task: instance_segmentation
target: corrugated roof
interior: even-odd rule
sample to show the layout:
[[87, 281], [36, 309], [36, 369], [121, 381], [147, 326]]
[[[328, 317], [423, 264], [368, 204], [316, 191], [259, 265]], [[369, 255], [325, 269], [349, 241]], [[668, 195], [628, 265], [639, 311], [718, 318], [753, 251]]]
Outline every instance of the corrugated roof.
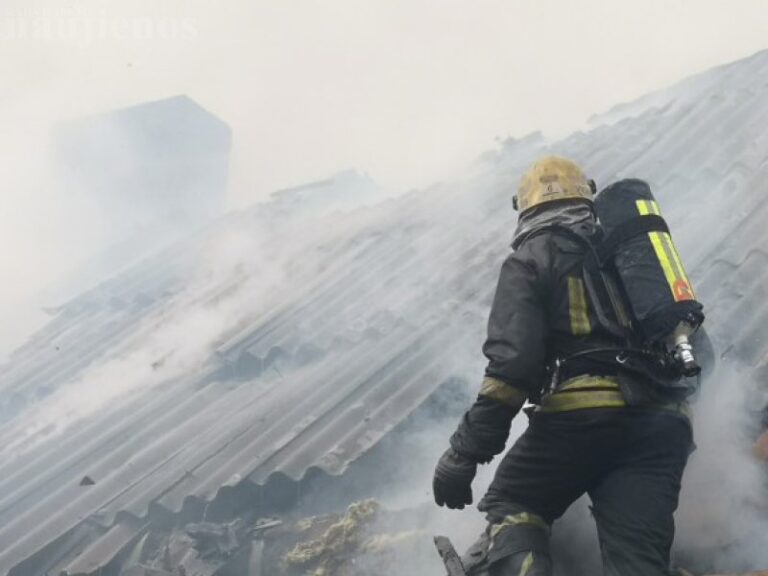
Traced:
[[[207, 506], [225, 506], [233, 493], [265, 506], [309, 473], [338, 474], [385, 435], [450, 376], [476, 377], [482, 367], [479, 348], [499, 266], [506, 254], [513, 227], [510, 190], [532, 158], [549, 151], [577, 159], [600, 184], [630, 175], [650, 180], [710, 317], [711, 334], [724, 353], [763, 370], [768, 362], [766, 287], [766, 177], [768, 170], [768, 52], [709, 72], [595, 120], [595, 127], [550, 146], [538, 137], [506, 142], [496, 154], [486, 154], [469, 177], [318, 222], [275, 220], [264, 207], [226, 218], [209, 231], [147, 261], [62, 307], [55, 318], [12, 356], [1, 372], [0, 485], [0, 574], [89, 573], [102, 566], [155, 515], [194, 514]], [[221, 241], [257, 237], [229, 266]], [[211, 331], [197, 349], [187, 350], [178, 344], [197, 329]], [[79, 486], [85, 474], [96, 480], [93, 486]], [[132, 386], [116, 386], [125, 377]]]

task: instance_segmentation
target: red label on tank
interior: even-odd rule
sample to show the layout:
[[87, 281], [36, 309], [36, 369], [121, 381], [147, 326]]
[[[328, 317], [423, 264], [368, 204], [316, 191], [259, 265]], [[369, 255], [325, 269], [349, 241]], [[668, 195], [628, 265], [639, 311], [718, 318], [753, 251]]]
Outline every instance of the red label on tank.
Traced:
[[673, 285], [673, 293], [675, 300], [679, 302], [681, 301], [694, 300], [694, 297], [692, 289], [686, 281], [682, 279], [677, 279]]

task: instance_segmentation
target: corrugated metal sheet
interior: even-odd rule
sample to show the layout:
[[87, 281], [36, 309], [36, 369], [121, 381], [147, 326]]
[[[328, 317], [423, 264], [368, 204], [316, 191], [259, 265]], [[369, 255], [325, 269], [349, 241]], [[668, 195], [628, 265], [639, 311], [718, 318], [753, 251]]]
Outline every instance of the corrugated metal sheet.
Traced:
[[[318, 471], [339, 475], [451, 376], [477, 377], [483, 364], [479, 352], [490, 297], [514, 227], [509, 194], [524, 167], [540, 153], [553, 152], [576, 158], [601, 184], [628, 175], [650, 180], [708, 311], [712, 335], [722, 351], [763, 370], [768, 362], [766, 287], [766, 177], [768, 173], [768, 54], [763, 54], [708, 73], [597, 119], [594, 128], [550, 146], [538, 137], [508, 142], [495, 154], [487, 154], [468, 177], [317, 223], [275, 221], [265, 207], [224, 219], [214, 229], [151, 260], [62, 307], [53, 321], [13, 355], [0, 374], [3, 424], [0, 435], [0, 551], [0, 573], [29, 576], [68, 567], [71, 573], [88, 573], [111, 562], [116, 550], [136, 536], [148, 516], [195, 512], [225, 502], [234, 491], [267, 507], [280, 489]], [[233, 300], [237, 311], [195, 358], [205, 359], [149, 385], [140, 384], [59, 429], [41, 429], [19, 444], [29, 418], [103, 363], [128, 354], [188, 313], [225, 306]], [[235, 266], [223, 277], [201, 275], [197, 263], [212, 242], [233, 230], [267, 232], [252, 259], [278, 266], [279, 288], [259, 293], [251, 282], [261, 269]], [[174, 352], [173, 341], [146, 356], [148, 379]], [[78, 485], [85, 474], [97, 481], [92, 487]]]

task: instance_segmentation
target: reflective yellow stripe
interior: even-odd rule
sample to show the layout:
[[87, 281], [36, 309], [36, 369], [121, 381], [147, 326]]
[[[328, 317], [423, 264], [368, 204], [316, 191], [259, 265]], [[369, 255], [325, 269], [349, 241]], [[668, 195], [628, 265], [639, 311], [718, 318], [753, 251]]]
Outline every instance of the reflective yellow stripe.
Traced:
[[588, 316], [586, 296], [583, 283], [580, 278], [568, 277], [569, 303], [571, 330], [573, 335], [585, 335], [591, 333], [591, 328]]
[[563, 393], [556, 393], [543, 398], [540, 407], [540, 412], [547, 413], [570, 411], [593, 408], [614, 408], [625, 407], [626, 403], [620, 390], [601, 390], [599, 391], [583, 391]]
[[587, 375], [583, 375], [566, 380], [558, 389], [558, 391], [571, 390], [576, 390], [588, 388], [594, 388], [614, 390], [619, 390], [619, 385], [616, 379], [611, 377], [607, 377]]
[[662, 267], [666, 279], [670, 288], [674, 295], [674, 286], [677, 279], [672, 267], [671, 263], [667, 255], [658, 232], [650, 232], [649, 235], [650, 239], [657, 257]]
[[[694, 293], [680, 261], [679, 256], [669, 235], [665, 232], [649, 232], [648, 235], [675, 301], [689, 300], [694, 299]], [[650, 214], [661, 215], [658, 205], [655, 201], [637, 200], [636, 205], [641, 216]]]
[[682, 264], [676, 247], [669, 234], [662, 232], [662, 238], [666, 246], [668, 254], [672, 257], [672, 261], [678, 278], [678, 284], [673, 292], [676, 300], [695, 299], [695, 294]]
[[545, 530], [549, 531], [549, 526], [543, 518], [533, 513], [527, 512], [522, 512], [517, 514], [505, 516], [503, 520], [499, 523], [492, 525], [490, 533], [492, 539], [497, 536], [499, 532], [505, 528], [520, 525], [532, 525]]
[[[546, 413], [564, 412], [583, 409], [596, 408], [627, 407], [617, 379], [609, 376], [600, 376], [584, 375], [565, 380], [555, 393], [544, 397], [536, 411]], [[692, 421], [692, 415], [689, 404], [685, 402], [674, 402], [663, 404], [651, 404], [643, 406], [644, 409], [652, 409], [679, 413]]]
[[524, 392], [498, 379], [491, 377], [485, 377], [482, 382], [481, 388], [479, 394], [515, 408], [520, 408], [525, 402], [527, 396]]
[[533, 552], [529, 552], [523, 561], [518, 576], [526, 576], [529, 572], [532, 566], [534, 561]]
[[631, 322], [625, 307], [625, 303], [623, 299], [620, 295], [617, 287], [613, 279], [609, 276], [603, 274], [604, 283], [612, 305], [617, 314], [617, 318], [621, 326], [627, 328], [631, 326]]
[[663, 247], [668, 259], [670, 260], [674, 275], [678, 277], [684, 276], [681, 268], [675, 260], [674, 255], [674, 251], [670, 235], [664, 232], [657, 232], [657, 234]]

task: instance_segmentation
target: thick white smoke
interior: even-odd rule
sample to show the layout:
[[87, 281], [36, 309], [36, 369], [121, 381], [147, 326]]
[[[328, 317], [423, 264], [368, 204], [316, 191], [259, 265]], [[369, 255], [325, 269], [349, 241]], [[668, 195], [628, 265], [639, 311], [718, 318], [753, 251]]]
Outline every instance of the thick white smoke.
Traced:
[[690, 458], [684, 481], [678, 518], [678, 532], [677, 547], [683, 556], [697, 563], [699, 557], [712, 564], [711, 568], [722, 571], [767, 569], [768, 565], [768, 549], [765, 536], [768, 532], [768, 467], [756, 458], [752, 450], [757, 415], [753, 410], [759, 409], [760, 383], [754, 381], [748, 368], [723, 360], [705, 381], [700, 400], [695, 405], [695, 439], [697, 448]]
[[[522, 133], [544, 125], [555, 132], [581, 124], [585, 114], [714, 62], [762, 47], [766, 31], [756, 24], [762, 5], [729, 10], [744, 26], [727, 30], [733, 40], [713, 46], [709, 37], [723, 38], [722, 14], [711, 1], [706, 9], [704, 52], [680, 51], [693, 37], [680, 31], [680, 24], [700, 29], [701, 23], [689, 18], [690, 8], [657, 1], [641, 26], [622, 8], [569, 10], [549, 2], [522, 5], [501, 18], [470, 3], [457, 3], [436, 14], [433, 2], [389, 2], [361, 11], [355, 2], [285, 8], [277, 3], [236, 2], [237, 9], [215, 9], [201, 2], [138, 2], [104, 14], [99, 1], [80, 2], [78, 10], [107, 22], [104, 34], [99, 28], [62, 40], [60, 30], [22, 38], [15, 22], [59, 22], [79, 14], [56, 12], [60, 2], [41, 2], [42, 17], [27, 0], [10, 0], [0, 14], [0, 69], [4, 74], [0, 174], [2, 183], [0, 312], [6, 321], [0, 333], [0, 357], [48, 319], [38, 309], [50, 303], [38, 295], [44, 287], [77, 267], [93, 249], [94, 240], [77, 234], [81, 225], [101, 216], [58, 195], [47, 161], [48, 130], [58, 121], [183, 92], [208, 103], [235, 128], [234, 204], [245, 205], [279, 185], [297, 184], [352, 164], [382, 175], [395, 189], [430, 182], [456, 168], [498, 133]], [[222, 339], [246, 320], [292, 297], [321, 272], [307, 253], [317, 246], [364, 226], [371, 214], [358, 214], [353, 222], [335, 214], [315, 223], [288, 223], [280, 229], [244, 223], [210, 241], [190, 282], [163, 310], [145, 318], [109, 357], [100, 359], [73, 380], [59, 383], [53, 394], [3, 431], [2, 458], [16, 458], [97, 413], [199, 370]], [[744, 406], [750, 382], [735, 366], [721, 366], [708, 382], [696, 411], [697, 444], [684, 481], [677, 542], [683, 558], [709, 553], [717, 568], [768, 567], [765, 472], [752, 458]], [[431, 504], [431, 471], [457, 421], [453, 418], [426, 421], [411, 438], [417, 456], [397, 463], [407, 481], [393, 486], [370, 486], [388, 506], [423, 510], [424, 545], [419, 556], [402, 556], [396, 565], [400, 574], [422, 574], [440, 569], [429, 535], [440, 532], [452, 537], [461, 552], [485, 526], [479, 511], [442, 511]], [[582, 501], [557, 527], [555, 543], [596, 552], [592, 522]], [[612, 34], [613, 47], [636, 46], [635, 65], [616, 50], [598, 66], [596, 55], [605, 54], [605, 36], [586, 34], [574, 46], [571, 31], [599, 29]], [[150, 15], [151, 36], [119, 38], [111, 25], [135, 22], [134, 6]], [[483, 366], [478, 343], [461, 359], [470, 397], [475, 393]], [[494, 469], [483, 466], [474, 486], [476, 502], [482, 495]], [[429, 238], [416, 248], [439, 252], [442, 239]], [[541, 43], [541, 24], [560, 30]], [[178, 26], [175, 38], [157, 27], [167, 22]], [[680, 18], [654, 22], [655, 14], [671, 12]], [[522, 415], [514, 422], [513, 439], [526, 424]], [[234, 290], [212, 298], [218, 286], [233, 285]], [[638, 36], [637, 42], [624, 42], [627, 28]], [[672, 43], [655, 42], [663, 29]], [[557, 38], [567, 39], [569, 60]], [[509, 34], [511, 22], [526, 34]], [[613, 71], [622, 81], [603, 82]], [[661, 62], [670, 67], [653, 77]], [[568, 69], [567, 77], [549, 72]], [[649, 46], [659, 58], [650, 62]], [[476, 209], [468, 196], [467, 211]], [[478, 315], [488, 314], [478, 302]]]

